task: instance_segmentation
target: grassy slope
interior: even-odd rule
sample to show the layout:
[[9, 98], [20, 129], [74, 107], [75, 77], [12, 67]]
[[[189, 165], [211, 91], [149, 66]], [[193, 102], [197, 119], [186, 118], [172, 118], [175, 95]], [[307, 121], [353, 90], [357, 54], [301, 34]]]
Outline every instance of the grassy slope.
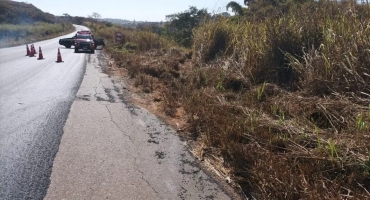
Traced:
[[26, 3], [7, 0], [0, 0], [0, 23], [12, 24], [16, 24], [40, 22], [40, 21], [48, 23], [54, 23], [55, 21], [55, 16], [49, 13], [46, 13], [37, 8], [31, 4]]
[[[152, 33], [124, 29], [117, 27], [109, 27], [100, 26], [96, 33], [107, 39], [106, 51], [114, 60], [113, 67], [127, 75], [134, 86], [140, 88], [150, 102], [177, 123], [184, 132], [180, 132], [191, 141], [197, 141], [193, 153], [202, 160], [215, 166], [220, 175], [231, 181], [234, 186], [241, 188], [245, 195], [259, 199], [339, 199], [344, 198], [363, 199], [370, 198], [370, 84], [370, 10], [368, 6], [358, 6], [323, 2], [298, 7], [284, 16], [267, 18], [257, 22], [249, 21], [242, 18], [220, 19], [208, 23], [194, 31], [194, 45], [192, 50], [184, 50]], [[125, 37], [122, 44], [114, 44], [112, 38], [116, 31], [124, 33]]]
[[64, 22], [49, 13], [45, 13], [35, 7], [31, 4], [24, 3], [4, 0], [0, 0], [0, 47], [5, 47], [18, 45], [37, 41], [51, 38], [68, 33], [74, 30], [74, 28], [71, 23]]

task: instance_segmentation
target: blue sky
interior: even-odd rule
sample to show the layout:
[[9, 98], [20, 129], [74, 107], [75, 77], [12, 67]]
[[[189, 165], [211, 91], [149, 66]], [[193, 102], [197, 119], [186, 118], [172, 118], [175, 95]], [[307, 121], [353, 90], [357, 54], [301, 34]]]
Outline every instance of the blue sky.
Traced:
[[[18, 1], [32, 4], [43, 11], [56, 15], [60, 15], [67, 13], [72, 16], [81, 16], [86, 17], [94, 12], [101, 14], [103, 18], [114, 18], [131, 20], [142, 21], [165, 21], [165, 15], [176, 13], [187, 10], [190, 6], [194, 6], [199, 9], [203, 8], [207, 8], [208, 12], [213, 13], [226, 12], [226, 5], [232, 0], [182, 0], [184, 1], [176, 0], [102, 0], [27, 0], [29, 1], [21, 0], [16, 0]], [[243, 5], [243, 0], [234, 0], [242, 5]]]

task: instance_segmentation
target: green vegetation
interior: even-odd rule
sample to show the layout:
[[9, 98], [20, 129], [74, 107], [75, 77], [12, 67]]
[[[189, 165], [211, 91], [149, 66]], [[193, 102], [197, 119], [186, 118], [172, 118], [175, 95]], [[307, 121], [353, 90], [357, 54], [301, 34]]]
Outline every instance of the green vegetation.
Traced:
[[199, 10], [195, 7], [190, 7], [187, 11], [175, 14], [167, 15], [166, 18], [170, 23], [166, 23], [165, 33], [167, 37], [186, 47], [191, 47], [192, 43], [193, 43], [192, 39], [193, 29], [199, 26], [200, 24], [208, 15], [207, 11], [204, 9]]
[[5, 47], [18, 45], [50, 38], [54, 37], [71, 32], [75, 29], [72, 24], [65, 19], [56, 17], [48, 13], [43, 12], [31, 4], [23, 3], [12, 1], [4, 0], [0, 0], [0, 47]]
[[[180, 124], [183, 136], [194, 141], [193, 151], [196, 156], [210, 164], [235, 187], [240, 189], [246, 197], [261, 199], [370, 199], [370, 178], [369, 173], [370, 145], [370, 6], [366, 4], [357, 4], [353, 1], [332, 2], [326, 1], [245, 1], [248, 7], [238, 7], [234, 4], [226, 5], [238, 14], [229, 18], [219, 16], [205, 19], [192, 30], [191, 41], [191, 48], [180, 47], [182, 39], [189, 39], [178, 34], [175, 43], [170, 42], [165, 35], [160, 36], [152, 32], [127, 29], [117, 26], [108, 27], [103, 24], [98, 27], [97, 34], [104, 37], [107, 43], [107, 51], [115, 61], [113, 67], [126, 71], [134, 86], [142, 89], [165, 114]], [[126, 38], [119, 44], [114, 43], [113, 38], [115, 32], [122, 32]], [[175, 26], [171, 20], [167, 27]]]
[[0, 24], [0, 47], [14, 46], [17, 45], [22, 44], [39, 41], [45, 39], [55, 37], [67, 33], [72, 32], [75, 28], [69, 23], [60, 23], [56, 24], [42, 23], [36, 23], [32, 24], [15, 25], [11, 24]]

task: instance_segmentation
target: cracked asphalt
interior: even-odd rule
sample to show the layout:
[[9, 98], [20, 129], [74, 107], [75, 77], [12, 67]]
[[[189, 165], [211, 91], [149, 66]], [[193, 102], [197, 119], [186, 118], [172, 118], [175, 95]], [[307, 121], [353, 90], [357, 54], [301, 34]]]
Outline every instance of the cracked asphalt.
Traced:
[[124, 99], [127, 93], [124, 83], [116, 78], [112, 78], [101, 72], [106, 60], [101, 52], [97, 52], [86, 56], [86, 70], [84, 78], [69, 112], [68, 118], [63, 129], [64, 133], [62, 137], [58, 152], [54, 160], [49, 186], [45, 199], [148, 199], [152, 200], [159, 199], [231, 199], [218, 184], [202, 170], [181, 141], [174, 130], [146, 110], [130, 104]]

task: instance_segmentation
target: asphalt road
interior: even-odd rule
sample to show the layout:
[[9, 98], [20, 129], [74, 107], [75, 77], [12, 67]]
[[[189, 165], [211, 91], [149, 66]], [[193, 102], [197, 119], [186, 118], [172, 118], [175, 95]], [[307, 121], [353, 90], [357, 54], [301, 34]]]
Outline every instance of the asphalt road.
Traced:
[[[63, 131], [63, 127], [67, 118], [69, 111], [81, 82], [86, 68], [85, 61], [86, 53], [75, 54], [72, 49], [66, 49], [58, 44], [59, 38], [34, 43], [37, 52], [42, 48], [44, 60], [37, 60], [38, 53], [35, 58], [26, 56], [26, 45], [16, 47], [0, 49], [0, 199], [42, 199], [45, 195], [50, 182], [49, 178], [51, 173], [52, 163], [57, 152]], [[62, 58], [65, 62], [56, 64], [58, 48], [60, 48]], [[62, 37], [71, 37], [72, 34]]]
[[[0, 49], [0, 191], [0, 199], [152, 199], [232, 199], [231, 193], [226, 193], [224, 189], [199, 166], [197, 162], [190, 154], [174, 130], [149, 112], [127, 102], [126, 97], [128, 93], [122, 80], [109, 76], [102, 72], [107, 60], [100, 50], [93, 54], [77, 53], [59, 46], [58, 38], [34, 44], [42, 47], [45, 60], [26, 57], [26, 46]], [[56, 63], [58, 46], [60, 49], [64, 63]]]

